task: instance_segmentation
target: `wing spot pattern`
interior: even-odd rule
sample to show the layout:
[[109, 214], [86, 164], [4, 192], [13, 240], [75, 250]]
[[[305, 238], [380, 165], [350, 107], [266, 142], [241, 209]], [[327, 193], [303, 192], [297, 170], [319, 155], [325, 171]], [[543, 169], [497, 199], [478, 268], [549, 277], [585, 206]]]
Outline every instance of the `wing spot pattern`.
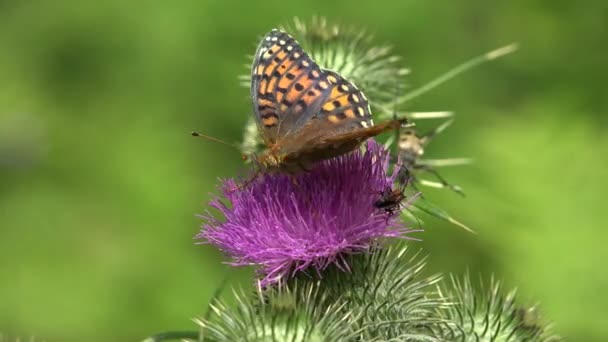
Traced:
[[262, 118], [262, 123], [263, 121], [264, 126], [268, 127], [272, 127], [277, 125], [278, 121], [278, 118], [275, 116], [267, 116], [269, 117]]
[[361, 107], [357, 107], [357, 112], [360, 117], [363, 117], [365, 114], [365, 112], [363, 108]]
[[330, 115], [327, 117], [330, 122], [335, 124], [336, 123], [340, 122], [340, 119], [335, 115]]
[[256, 69], [256, 75], [262, 75], [264, 68], [264, 66], [262, 65], [258, 65], [258, 67]]
[[373, 124], [365, 96], [356, 86], [333, 71], [321, 69], [301, 48], [292, 37], [281, 31], [273, 30], [261, 43], [253, 66], [252, 89], [254, 107], [259, 125], [268, 131], [263, 132], [265, 140], [268, 144], [277, 142], [278, 138], [304, 128], [304, 118], [315, 117], [325, 120], [327, 127], [322, 129], [321, 136], [347, 133], [356, 130], [369, 128]]

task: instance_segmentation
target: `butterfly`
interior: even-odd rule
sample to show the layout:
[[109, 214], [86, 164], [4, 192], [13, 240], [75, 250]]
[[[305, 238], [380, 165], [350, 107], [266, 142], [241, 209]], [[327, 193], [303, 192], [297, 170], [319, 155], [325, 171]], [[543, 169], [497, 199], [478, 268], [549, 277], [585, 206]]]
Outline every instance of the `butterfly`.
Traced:
[[354, 84], [335, 72], [318, 66], [301, 47], [297, 41], [287, 33], [274, 29], [263, 38], [256, 51], [252, 67], [251, 84], [251, 96], [257, 125], [267, 149], [255, 158], [262, 167], [268, 171], [278, 171], [293, 174], [302, 171], [307, 171], [317, 162], [347, 153], [355, 149], [366, 139], [397, 128], [406, 123], [406, 119], [389, 121], [374, 126], [368, 100]]

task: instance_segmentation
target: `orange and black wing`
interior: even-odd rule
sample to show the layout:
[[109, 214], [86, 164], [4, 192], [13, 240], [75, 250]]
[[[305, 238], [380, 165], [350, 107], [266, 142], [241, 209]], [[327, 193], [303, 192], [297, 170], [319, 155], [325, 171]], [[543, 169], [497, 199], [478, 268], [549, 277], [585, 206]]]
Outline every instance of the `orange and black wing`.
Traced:
[[[297, 153], [333, 148], [337, 154], [345, 153], [341, 149], [347, 150], [356, 147], [361, 141], [387, 130], [375, 127], [373, 121], [368, 101], [363, 93], [354, 84], [335, 72], [328, 70], [322, 70], [323, 82], [327, 82], [328, 88], [325, 92], [317, 112], [310, 117], [306, 116], [307, 121], [297, 125], [302, 127], [298, 132], [294, 133], [291, 139], [286, 139], [281, 142], [281, 151], [285, 153]], [[333, 151], [322, 151], [324, 155], [331, 155]]]
[[329, 97], [325, 98], [317, 117], [325, 122], [328, 128], [327, 135], [339, 135], [355, 131], [372, 127], [373, 123], [372, 117], [368, 101], [364, 94], [351, 82], [347, 80], [337, 73], [329, 70], [323, 70], [330, 85]]
[[277, 30], [273, 30], [263, 38], [256, 52], [252, 68], [252, 78], [251, 93], [256, 120], [266, 143], [274, 143], [281, 138], [294, 133], [301, 129], [307, 121], [320, 112], [323, 103], [330, 95], [331, 90], [327, 75], [302, 49], [297, 41], [287, 33]]
[[[374, 126], [368, 101], [363, 93], [352, 83], [334, 71], [322, 69], [304, 52], [296, 40], [287, 33], [277, 30], [273, 30], [263, 38], [256, 52], [252, 68], [252, 81], [251, 92], [256, 120], [266, 144], [271, 145], [280, 142], [280, 149], [283, 153], [296, 155], [313, 152], [322, 155], [340, 154], [345, 150], [354, 148], [359, 142], [389, 129], [385, 126], [379, 127]], [[327, 150], [339, 145], [341, 147], [332, 152]]]

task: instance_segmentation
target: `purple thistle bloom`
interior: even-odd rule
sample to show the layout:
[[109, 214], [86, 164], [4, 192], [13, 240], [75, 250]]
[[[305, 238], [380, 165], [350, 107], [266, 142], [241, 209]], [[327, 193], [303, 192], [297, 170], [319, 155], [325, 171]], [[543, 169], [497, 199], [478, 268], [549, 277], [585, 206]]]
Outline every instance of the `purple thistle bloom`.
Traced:
[[217, 197], [210, 202], [211, 206], [219, 210], [225, 218], [222, 223], [208, 213], [202, 217], [207, 221], [197, 236], [216, 246], [233, 258], [232, 265], [258, 265], [263, 286], [279, 281], [309, 267], [319, 272], [332, 263], [343, 269], [349, 270], [343, 258], [344, 253], [365, 252], [376, 239], [387, 237], [409, 238], [407, 234], [415, 231], [407, 228], [399, 221], [399, 217], [373, 205], [386, 189], [392, 187], [397, 172], [388, 175], [389, 153], [379, 144], [369, 140], [366, 151], [359, 150], [316, 164], [310, 172], [297, 175], [295, 181], [287, 174], [266, 174], [247, 187], [235, 190], [238, 186], [232, 178], [223, 183], [223, 194], [232, 205], [227, 205]]

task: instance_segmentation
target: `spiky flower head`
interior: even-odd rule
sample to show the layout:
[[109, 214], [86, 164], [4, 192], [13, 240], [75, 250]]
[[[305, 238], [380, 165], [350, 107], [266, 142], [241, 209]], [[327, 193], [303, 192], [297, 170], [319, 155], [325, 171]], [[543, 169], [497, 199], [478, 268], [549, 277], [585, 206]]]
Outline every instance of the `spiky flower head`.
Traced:
[[540, 342], [559, 341], [560, 337], [552, 333], [551, 326], [541, 318], [536, 307], [527, 307], [521, 306], [516, 302], [516, 290], [504, 293], [501, 282], [492, 279], [487, 287], [481, 281], [479, 287], [473, 285], [468, 275], [461, 280], [452, 276], [450, 282], [444, 285], [440, 292], [445, 301], [445, 306], [438, 308], [437, 315], [445, 320], [446, 324], [441, 325], [439, 330], [434, 331], [434, 335], [442, 340], [449, 341], [497, 341], [501, 342], [518, 341], [536, 341]]
[[367, 254], [350, 255], [346, 256], [352, 272], [344, 272], [335, 266], [329, 267], [324, 273], [323, 279], [301, 276], [290, 280], [280, 287], [262, 289], [250, 294], [235, 292], [236, 306], [230, 308], [220, 300], [214, 301], [207, 316], [197, 320], [201, 328], [200, 340], [220, 341], [290, 341], [294, 342], [321, 341], [438, 341], [425, 333], [444, 322], [433, 317], [434, 308], [443, 304], [437, 296], [427, 296], [427, 292], [433, 291], [435, 283], [440, 279], [436, 276], [422, 277], [424, 262], [407, 250], [403, 243], [380, 249], [374, 248]]
[[237, 307], [230, 307], [219, 301], [209, 305], [211, 310], [208, 318], [200, 318], [196, 320], [200, 327], [200, 337], [195, 341], [250, 341], [254, 342], [273, 341], [309, 342], [324, 341], [346, 341], [353, 340], [353, 333], [351, 327], [345, 323], [352, 314], [345, 309], [346, 303], [340, 300], [334, 300], [316, 283], [309, 282], [295, 284], [294, 286], [273, 288], [250, 295], [234, 290], [234, 296], [237, 303]]
[[218, 247], [231, 257], [233, 265], [257, 265], [264, 285], [274, 283], [292, 275], [299, 271], [311, 268], [319, 273], [329, 265], [334, 264], [344, 269], [349, 269], [344, 260], [345, 254], [366, 251], [379, 237], [406, 237], [413, 231], [405, 227], [397, 216], [375, 205], [382, 193], [392, 186], [396, 173], [389, 173], [389, 153], [380, 145], [370, 140], [364, 151], [360, 150], [316, 164], [311, 171], [293, 177], [285, 174], [265, 174], [248, 186], [240, 188], [232, 178], [223, 183], [223, 193], [228, 203], [216, 197], [210, 204], [224, 215], [224, 221], [217, 220], [209, 213], [203, 216], [206, 221], [198, 237]]

